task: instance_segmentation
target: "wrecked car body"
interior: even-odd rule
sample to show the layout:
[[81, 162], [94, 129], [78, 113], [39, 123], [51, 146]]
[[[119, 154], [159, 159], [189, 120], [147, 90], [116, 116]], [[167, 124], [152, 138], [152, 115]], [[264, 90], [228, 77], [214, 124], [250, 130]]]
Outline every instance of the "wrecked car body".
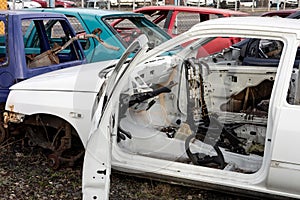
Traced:
[[[97, 84], [88, 81], [92, 76], [81, 72], [77, 66], [77, 79], [69, 82], [70, 89], [59, 89], [52, 84], [60, 85], [72, 69], [62, 71], [56, 79], [49, 80], [50, 73], [18, 84], [12, 87], [6, 106], [9, 116], [16, 116], [15, 120], [7, 120], [7, 125], [28, 124], [28, 120], [42, 114], [50, 114], [62, 118], [75, 129], [85, 148], [82, 191], [84, 199], [107, 199], [109, 194], [109, 179], [111, 168], [144, 176], [179, 182], [197, 186], [203, 185], [233, 191], [239, 191], [260, 196], [268, 195], [276, 197], [300, 198], [300, 189], [297, 184], [300, 177], [300, 161], [298, 153], [300, 139], [297, 122], [300, 113], [299, 102], [299, 59], [298, 50], [300, 43], [300, 24], [297, 20], [248, 17], [211, 20], [197, 25], [185, 33], [149, 51], [145, 35], [140, 37], [131, 44], [118, 63], [97, 63], [91, 64], [99, 67]], [[203, 56], [203, 46], [218, 37], [241, 37], [242, 41], [217, 53]], [[26, 96], [25, 92], [31, 91], [35, 98], [47, 99], [54, 95], [57, 100], [54, 107], [49, 101], [43, 104], [39, 100], [32, 103], [32, 97]], [[134, 51], [135, 55], [132, 59], [127, 59]], [[58, 97], [69, 96], [69, 101]]]

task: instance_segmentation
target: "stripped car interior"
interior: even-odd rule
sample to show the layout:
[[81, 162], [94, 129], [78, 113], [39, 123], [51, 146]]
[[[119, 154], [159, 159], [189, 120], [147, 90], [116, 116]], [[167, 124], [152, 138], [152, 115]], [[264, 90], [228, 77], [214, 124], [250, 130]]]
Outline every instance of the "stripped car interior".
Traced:
[[[261, 167], [263, 160], [268, 118], [268, 109], [277, 68], [283, 48], [283, 41], [255, 38], [245, 38], [240, 42], [218, 53], [202, 57], [198, 57], [206, 50], [201, 47], [215, 38], [201, 38], [183, 50], [173, 50], [174, 54], [166, 56], [166, 52], [152, 60], [137, 66], [120, 96], [119, 123], [117, 138], [117, 146], [122, 150], [128, 153], [190, 164], [215, 168], [223, 170], [249, 174], [257, 172]], [[287, 101], [294, 103], [300, 98], [295, 95], [295, 88], [299, 84], [291, 81], [290, 94]], [[297, 68], [295, 76], [299, 73]]]

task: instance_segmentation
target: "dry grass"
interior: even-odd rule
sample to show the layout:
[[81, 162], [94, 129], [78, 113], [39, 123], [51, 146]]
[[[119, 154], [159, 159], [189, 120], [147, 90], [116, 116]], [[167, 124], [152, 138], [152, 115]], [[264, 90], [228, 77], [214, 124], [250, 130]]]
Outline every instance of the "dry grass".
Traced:
[[[58, 170], [54, 170], [48, 167], [48, 162], [46, 157], [40, 148], [24, 147], [22, 140], [16, 141], [11, 139], [10, 142], [0, 145], [0, 200], [44, 200], [58, 200], [63, 199], [72, 200], [81, 199], [81, 166], [78, 165], [73, 168], [62, 168]], [[197, 199], [202, 200], [209, 200], [213, 199], [222, 200], [235, 200], [241, 198], [225, 194], [192, 188], [178, 186], [151, 180], [138, 178], [128, 175], [118, 174], [114, 172], [111, 176], [111, 182], [110, 199], [115, 200], [127, 199], [134, 200], [193, 200]]]

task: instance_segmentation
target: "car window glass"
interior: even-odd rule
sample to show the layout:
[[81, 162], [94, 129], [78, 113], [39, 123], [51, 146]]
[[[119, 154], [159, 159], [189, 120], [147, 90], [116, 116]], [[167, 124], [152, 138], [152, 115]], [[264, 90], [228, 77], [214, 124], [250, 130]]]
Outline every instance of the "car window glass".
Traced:
[[[181, 49], [170, 54], [171, 46], [164, 49], [158, 57], [149, 58], [146, 62], [131, 67], [130, 76], [124, 80], [123, 89], [120, 95], [119, 133], [116, 139], [118, 146], [127, 153], [182, 163], [188, 165], [217, 169], [235, 173], [252, 174], [258, 172], [262, 165], [265, 154], [264, 148], [267, 141], [266, 134], [268, 123], [268, 110], [277, 71], [284, 49], [284, 43], [278, 39], [262, 38], [241, 38], [227, 35], [226, 37], [196, 38], [190, 38], [190, 41], [182, 41]], [[247, 58], [251, 53], [247, 51], [259, 52], [260, 48], [268, 57], [257, 58], [253, 57]], [[273, 50], [279, 50], [281, 53], [272, 54]]]

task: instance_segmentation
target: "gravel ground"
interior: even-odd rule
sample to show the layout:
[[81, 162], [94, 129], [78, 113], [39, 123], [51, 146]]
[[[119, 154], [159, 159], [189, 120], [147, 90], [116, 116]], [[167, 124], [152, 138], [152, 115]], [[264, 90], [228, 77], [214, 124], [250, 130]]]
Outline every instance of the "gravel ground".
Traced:
[[[58, 200], [63, 199], [72, 200], [81, 199], [81, 164], [78, 164], [72, 168], [62, 168], [55, 170], [48, 167], [47, 159], [40, 148], [26, 147], [22, 146], [22, 140], [16, 141], [11, 140], [5, 144], [0, 145], [0, 200], [28, 200]], [[180, 199], [195, 200], [193, 199], [209, 200], [213, 199], [220, 200], [236, 200], [244, 198], [231, 195], [203, 190], [168, 184], [156, 181], [127, 176], [113, 172], [111, 176], [111, 182], [110, 199], [115, 200], [127, 199], [138, 200], [142, 199], [157, 200], [175, 200]]]

